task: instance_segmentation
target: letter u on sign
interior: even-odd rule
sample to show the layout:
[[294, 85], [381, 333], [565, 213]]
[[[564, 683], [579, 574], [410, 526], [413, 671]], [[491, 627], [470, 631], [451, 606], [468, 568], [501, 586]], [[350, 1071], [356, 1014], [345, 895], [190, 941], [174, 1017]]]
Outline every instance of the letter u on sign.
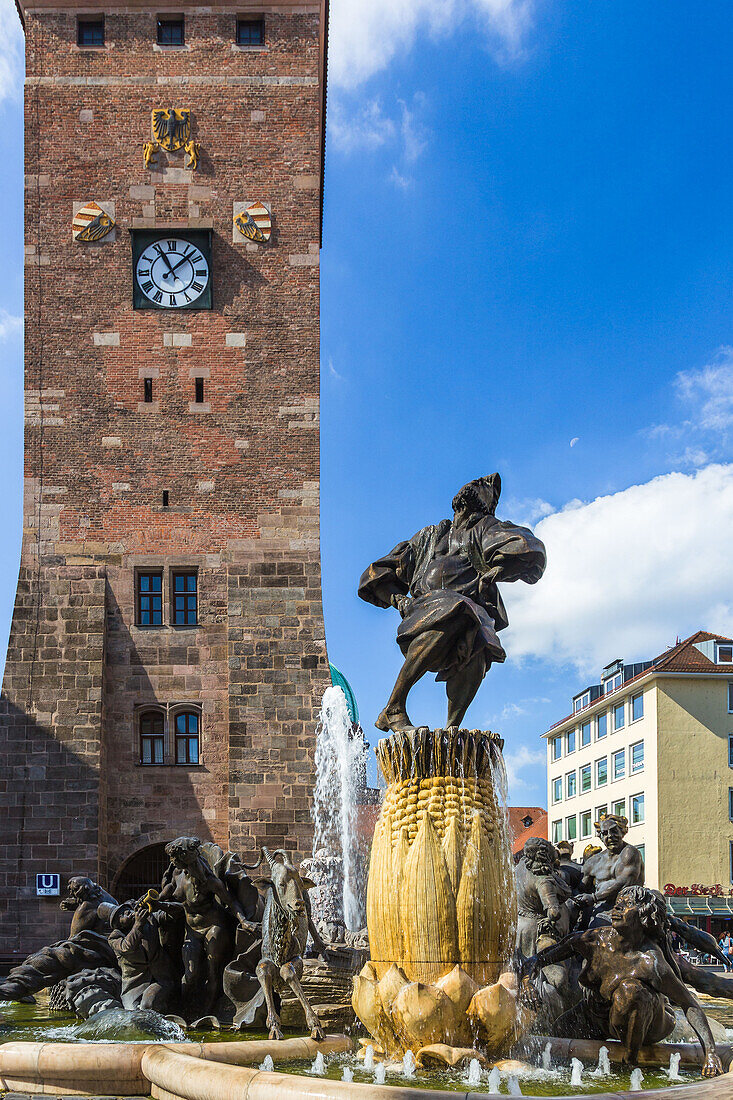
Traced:
[[36, 896], [52, 896], [59, 895], [60, 891], [60, 875], [57, 873], [36, 874]]

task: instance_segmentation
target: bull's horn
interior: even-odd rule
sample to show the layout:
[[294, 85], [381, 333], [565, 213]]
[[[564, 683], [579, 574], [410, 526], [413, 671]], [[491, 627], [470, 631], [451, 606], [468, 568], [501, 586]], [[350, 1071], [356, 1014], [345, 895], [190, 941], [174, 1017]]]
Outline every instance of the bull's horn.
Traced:
[[260, 855], [258, 859], [254, 864], [250, 865], [247, 864], [242, 861], [240, 861], [243, 868], [248, 871], [258, 869], [262, 862], [264, 857], [261, 850]]

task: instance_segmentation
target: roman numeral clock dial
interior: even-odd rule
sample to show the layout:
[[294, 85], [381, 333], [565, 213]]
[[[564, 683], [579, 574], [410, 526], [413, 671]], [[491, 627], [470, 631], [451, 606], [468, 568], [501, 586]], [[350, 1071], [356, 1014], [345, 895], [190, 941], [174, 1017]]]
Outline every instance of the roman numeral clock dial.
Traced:
[[196, 230], [179, 234], [170, 232], [133, 231], [133, 306], [137, 309], [211, 309], [211, 230]]

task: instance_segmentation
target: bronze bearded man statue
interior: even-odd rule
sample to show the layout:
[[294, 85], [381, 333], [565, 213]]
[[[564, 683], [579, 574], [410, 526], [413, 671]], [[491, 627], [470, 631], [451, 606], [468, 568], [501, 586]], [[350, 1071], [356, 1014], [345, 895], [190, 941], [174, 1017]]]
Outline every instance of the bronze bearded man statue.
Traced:
[[445, 682], [448, 701], [447, 726], [459, 726], [490, 665], [507, 658], [496, 633], [509, 625], [497, 582], [522, 580], [533, 585], [542, 577], [546, 563], [545, 547], [528, 529], [494, 517], [501, 489], [498, 472], [466, 484], [453, 499], [454, 519], [427, 526], [368, 567], [362, 576], [358, 592], [361, 598], [382, 608], [396, 607], [403, 618], [396, 637], [405, 659], [388, 702], [375, 723], [378, 729], [395, 731], [414, 729], [406, 710], [408, 692], [427, 671], [436, 673], [436, 680]]

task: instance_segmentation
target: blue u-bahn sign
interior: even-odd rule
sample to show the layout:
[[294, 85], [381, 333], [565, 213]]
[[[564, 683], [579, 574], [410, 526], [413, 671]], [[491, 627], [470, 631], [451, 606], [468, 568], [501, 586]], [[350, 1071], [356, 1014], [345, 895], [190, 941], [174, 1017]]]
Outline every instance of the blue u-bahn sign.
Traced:
[[57, 873], [45, 873], [41, 874], [36, 874], [36, 896], [54, 896], [60, 894], [60, 875]]

